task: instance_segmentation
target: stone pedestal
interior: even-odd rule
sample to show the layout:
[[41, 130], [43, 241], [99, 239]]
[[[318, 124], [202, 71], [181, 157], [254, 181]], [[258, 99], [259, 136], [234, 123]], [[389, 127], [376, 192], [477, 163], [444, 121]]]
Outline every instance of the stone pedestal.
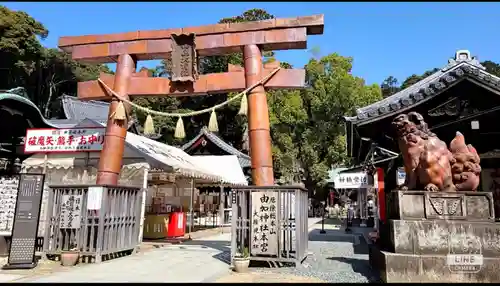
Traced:
[[379, 270], [382, 278], [386, 283], [395, 282], [500, 282], [500, 225], [494, 222], [493, 198], [491, 193], [483, 192], [438, 193], [419, 191], [393, 191], [391, 195], [390, 214], [388, 237], [380, 237], [389, 241], [389, 249], [381, 250], [374, 246], [370, 250], [370, 262], [373, 267]]

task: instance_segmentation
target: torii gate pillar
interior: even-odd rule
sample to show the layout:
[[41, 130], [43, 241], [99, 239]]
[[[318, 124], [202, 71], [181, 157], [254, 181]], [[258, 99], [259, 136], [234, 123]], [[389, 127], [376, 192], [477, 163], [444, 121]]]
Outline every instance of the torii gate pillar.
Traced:
[[[117, 122], [109, 116], [108, 117], [103, 148], [100, 155], [96, 184], [109, 185], [118, 185], [125, 145], [125, 140], [127, 132], [128, 120], [121, 122]], [[118, 56], [115, 78], [114, 79], [114, 89], [119, 95], [128, 99], [128, 88], [130, 80], [136, 69], [136, 60], [130, 54], [123, 54]], [[114, 96], [109, 108], [109, 114], [114, 114], [119, 102]]]
[[[258, 186], [274, 185], [270, 129], [269, 114], [266, 94], [263, 85], [258, 85], [248, 93], [248, 120], [249, 130], [250, 152], [253, 183]], [[262, 72], [263, 67], [262, 62], [262, 55], [258, 45], [248, 45], [243, 48], [245, 83], [247, 88], [258, 82], [263, 77]]]

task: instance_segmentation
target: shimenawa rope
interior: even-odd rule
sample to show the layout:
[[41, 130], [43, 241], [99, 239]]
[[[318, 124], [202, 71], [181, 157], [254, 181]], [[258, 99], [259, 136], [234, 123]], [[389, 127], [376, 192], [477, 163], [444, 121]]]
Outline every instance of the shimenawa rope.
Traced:
[[206, 113], [211, 111], [212, 112], [209, 123], [209, 131], [218, 132], [218, 123], [217, 125], [215, 110], [220, 108], [241, 97], [242, 97], [240, 108], [238, 114], [243, 115], [247, 115], [247, 101], [246, 94], [258, 85], [265, 83], [281, 69], [281, 67], [277, 67], [277, 68], [257, 82], [231, 98], [221, 103], [205, 109], [197, 111], [182, 113], [172, 113], [156, 111], [139, 105], [119, 95], [114, 91], [105, 83], [99, 78], [98, 81], [104, 87], [114, 96], [120, 100], [120, 102], [115, 111], [111, 116], [116, 120], [125, 120], [127, 117], [126, 111], [124, 107], [123, 102], [130, 104], [131, 106], [148, 114], [145, 124], [144, 131], [145, 134], [154, 134], [154, 126], [151, 114], [169, 117], [179, 117], [174, 136], [177, 138], [185, 138], [184, 125], [182, 121], [182, 117], [194, 116]]

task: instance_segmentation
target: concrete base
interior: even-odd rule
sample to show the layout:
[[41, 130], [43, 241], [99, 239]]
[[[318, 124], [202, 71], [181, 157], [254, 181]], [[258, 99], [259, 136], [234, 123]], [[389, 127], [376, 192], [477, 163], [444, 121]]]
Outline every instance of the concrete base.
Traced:
[[6, 236], [0, 236], [0, 257], [6, 257], [9, 255], [10, 243], [10, 238], [8, 241]]
[[374, 245], [370, 245], [369, 256], [370, 266], [380, 272], [380, 277], [385, 283], [404, 282], [437, 282], [448, 283], [453, 282], [476, 283], [496, 283], [500, 282], [500, 258], [494, 258], [484, 257], [482, 266], [478, 267], [477, 271], [469, 272], [456, 270], [447, 265], [446, 255], [428, 255], [400, 254], [381, 251]]
[[460, 254], [481, 254], [485, 257], [500, 257], [500, 224], [492, 222], [477, 222], [445, 220], [392, 220], [389, 222], [390, 228], [390, 234], [391, 248], [385, 249], [395, 253], [405, 254], [426, 255], [430, 254], [435, 255]]
[[[456, 192], [391, 191], [388, 215], [390, 219], [388, 224], [381, 224], [379, 244], [370, 246], [369, 260], [372, 267], [378, 270], [382, 279], [387, 283], [398, 282], [478, 282], [495, 283], [500, 282], [500, 224], [494, 222], [493, 195], [488, 192]], [[469, 265], [473, 259], [482, 265]], [[450, 262], [446, 261], [449, 254]], [[457, 265], [461, 260], [463, 265]]]

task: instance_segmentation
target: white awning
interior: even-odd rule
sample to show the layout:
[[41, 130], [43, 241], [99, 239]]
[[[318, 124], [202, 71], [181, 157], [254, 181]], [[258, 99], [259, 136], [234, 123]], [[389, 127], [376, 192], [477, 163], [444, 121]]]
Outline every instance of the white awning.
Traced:
[[[73, 153], [51, 153], [47, 154], [47, 160], [45, 163], [45, 154], [39, 153], [33, 155], [22, 162], [22, 169], [37, 168], [42, 168], [45, 166], [49, 169], [69, 169], [76, 166], [97, 165], [100, 153], [98, 152], [77, 152]], [[144, 161], [144, 158], [131, 158], [127, 157], [122, 167], [129, 169], [139, 169], [150, 168], [148, 163], [139, 161]]]
[[212, 156], [209, 155], [205, 156], [191, 156], [199, 164], [205, 168], [210, 170], [214, 173], [222, 177], [224, 182], [233, 185], [241, 185], [245, 186], [248, 185], [247, 179], [246, 179], [240, 164], [237, 156], [233, 155]]
[[224, 181], [223, 177], [213, 172], [208, 168], [200, 164], [191, 156], [180, 149], [172, 146], [155, 141], [151, 139], [128, 132], [126, 139], [126, 145], [141, 154], [151, 166], [153, 168], [163, 169], [165, 167], [169, 167], [173, 168], [174, 172], [182, 175], [188, 177], [211, 180], [217, 182]]
[[[228, 183], [219, 173], [215, 173], [211, 171], [211, 166], [207, 167], [197, 161], [191, 156], [180, 149], [130, 132], [127, 132], [124, 156], [123, 157], [123, 166], [134, 168], [138, 166], [132, 163], [147, 163], [148, 169], [159, 169], [186, 177], [204, 180], [219, 183], [219, 182]], [[101, 152], [77, 152], [64, 154], [48, 153], [47, 168], [71, 168], [76, 165], [86, 165], [97, 166]], [[45, 163], [44, 154], [37, 154], [23, 161], [23, 168], [43, 167]], [[103, 124], [90, 119], [84, 119], [74, 127], [86, 128], [84, 127], [103, 127]]]

